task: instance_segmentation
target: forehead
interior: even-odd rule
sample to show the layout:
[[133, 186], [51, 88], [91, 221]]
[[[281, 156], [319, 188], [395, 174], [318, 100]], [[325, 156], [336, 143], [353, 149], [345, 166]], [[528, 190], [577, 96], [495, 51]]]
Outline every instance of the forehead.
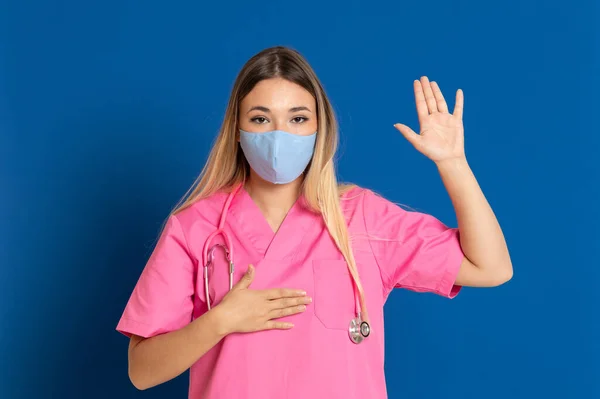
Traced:
[[289, 108], [304, 105], [314, 110], [315, 104], [315, 100], [309, 92], [301, 86], [297, 84], [281, 78], [273, 78], [260, 81], [255, 86], [241, 102], [242, 108], [260, 105], [273, 109], [280, 108]]

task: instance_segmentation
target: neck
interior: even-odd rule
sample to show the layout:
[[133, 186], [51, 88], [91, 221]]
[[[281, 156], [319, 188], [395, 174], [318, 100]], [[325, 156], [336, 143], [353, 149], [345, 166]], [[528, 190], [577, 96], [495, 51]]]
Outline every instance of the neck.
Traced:
[[285, 184], [274, 184], [263, 179], [252, 171], [251, 174], [245, 185], [245, 189], [256, 204], [266, 215], [272, 214], [276, 215], [281, 214], [285, 215], [292, 207], [297, 200], [301, 193], [301, 187], [304, 177], [302, 175], [292, 182]]

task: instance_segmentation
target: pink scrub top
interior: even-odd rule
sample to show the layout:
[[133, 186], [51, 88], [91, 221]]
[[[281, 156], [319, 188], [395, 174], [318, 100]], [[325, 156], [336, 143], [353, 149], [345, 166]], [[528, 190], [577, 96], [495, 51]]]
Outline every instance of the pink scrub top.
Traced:
[[[295, 324], [292, 329], [230, 334], [197, 361], [190, 369], [189, 399], [225, 399], [238, 398], [255, 399], [356, 398], [383, 399], [387, 397], [384, 369], [384, 303], [393, 288], [403, 288], [419, 292], [430, 292], [452, 299], [461, 288], [454, 284], [463, 258], [457, 229], [449, 228], [431, 215], [407, 211], [368, 190], [356, 187], [342, 196], [341, 203], [352, 240], [352, 248], [365, 292], [372, 334], [360, 344], [351, 343], [348, 333], [349, 322], [355, 315], [355, 300], [353, 284], [345, 261], [331, 238], [320, 216], [309, 211], [301, 199], [295, 203], [275, 235], [260, 210], [243, 187], [234, 197], [226, 220], [225, 229], [231, 237], [236, 268], [234, 283], [246, 272], [249, 263], [257, 268], [251, 290], [280, 287], [304, 289], [314, 300], [303, 313], [282, 318]], [[227, 194], [218, 193], [195, 204], [170, 218], [130, 297], [116, 330], [124, 334], [150, 337], [180, 329], [206, 312], [202, 266], [202, 249], [208, 235], [216, 229]], [[228, 266], [222, 253], [218, 251], [210, 281], [210, 295], [216, 306], [228, 290]]]

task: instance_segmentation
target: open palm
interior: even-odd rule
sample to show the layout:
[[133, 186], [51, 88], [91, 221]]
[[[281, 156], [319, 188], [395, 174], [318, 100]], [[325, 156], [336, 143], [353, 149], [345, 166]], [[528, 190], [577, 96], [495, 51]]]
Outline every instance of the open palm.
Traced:
[[450, 115], [447, 105], [439, 87], [436, 82], [429, 82], [428, 77], [424, 76], [419, 80], [414, 80], [414, 87], [415, 99], [420, 129], [420, 134], [416, 133], [406, 125], [398, 123], [394, 125], [415, 148], [436, 163], [455, 158], [461, 158], [465, 156], [464, 145], [464, 129], [462, 120], [464, 99], [462, 89], [457, 90], [454, 112]]

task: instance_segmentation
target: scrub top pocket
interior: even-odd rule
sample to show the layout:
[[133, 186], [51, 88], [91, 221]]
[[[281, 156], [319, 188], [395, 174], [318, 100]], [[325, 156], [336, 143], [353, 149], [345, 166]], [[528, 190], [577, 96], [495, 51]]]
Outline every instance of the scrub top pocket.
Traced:
[[313, 304], [315, 315], [325, 327], [331, 329], [348, 330], [349, 322], [355, 315], [355, 299], [353, 282], [345, 260], [313, 260], [314, 292]]

